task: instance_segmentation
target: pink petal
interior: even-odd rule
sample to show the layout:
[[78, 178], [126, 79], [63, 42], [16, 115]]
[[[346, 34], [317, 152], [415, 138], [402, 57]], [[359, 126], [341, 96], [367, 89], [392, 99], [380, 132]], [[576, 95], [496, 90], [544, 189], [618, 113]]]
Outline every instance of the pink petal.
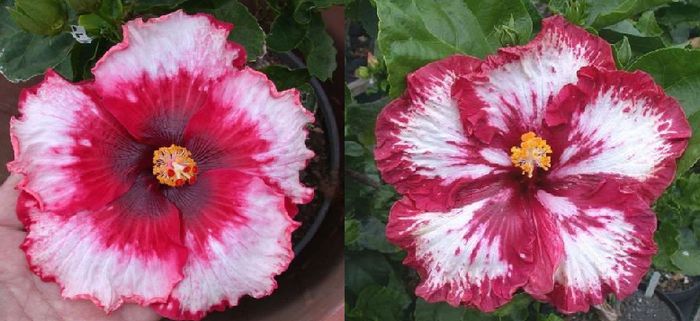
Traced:
[[185, 244], [189, 250], [190, 255], [184, 269], [185, 278], [174, 289], [168, 302], [154, 305], [159, 314], [174, 319], [201, 319], [208, 311], [237, 305], [240, 298], [246, 294], [256, 298], [268, 296], [276, 287], [275, 276], [285, 271], [293, 256], [291, 245], [291, 233], [299, 224], [291, 220], [285, 209], [285, 197], [259, 179], [248, 177], [235, 171], [217, 170], [203, 173], [195, 185], [188, 186], [184, 193], [169, 196], [182, 211]]
[[186, 145], [205, 170], [219, 168], [234, 169], [248, 175], [257, 176], [276, 187], [296, 203], [306, 203], [313, 198], [313, 189], [305, 187], [300, 181], [299, 172], [305, 168], [308, 161], [315, 154], [305, 146], [308, 124], [314, 122], [314, 116], [301, 105], [298, 90], [278, 92], [272, 82], [263, 74], [248, 68], [232, 70], [218, 83], [211, 88], [210, 102], [191, 119], [184, 134]]
[[611, 179], [617, 179], [624, 188], [638, 191], [649, 202], [655, 200], [670, 183], [674, 176], [676, 159], [682, 155], [690, 135], [690, 128], [680, 105], [673, 99], [665, 95], [662, 89], [644, 72], [607, 71], [594, 68], [584, 68], [579, 73], [579, 82], [566, 88], [548, 109], [558, 113], [551, 123], [558, 124], [560, 119], [566, 119], [564, 125], [554, 128], [554, 135], [561, 138], [551, 141], [556, 154], [552, 161], [553, 166], [548, 179], [555, 181], [568, 177], [593, 176], [597, 177], [603, 175]]
[[485, 159], [477, 142], [466, 133], [460, 121], [459, 111], [451, 96], [451, 87], [456, 78], [474, 71], [481, 64], [477, 59], [466, 56], [453, 56], [427, 65], [408, 76], [408, 89], [405, 95], [393, 101], [383, 109], [378, 118], [376, 126], [377, 145], [375, 151], [375, 158], [383, 179], [396, 187], [401, 194], [409, 194], [415, 199], [421, 195], [426, 198], [443, 198], [452, 185], [461, 180], [473, 180], [497, 172], [499, 167], [506, 163], [510, 165], [508, 155], [502, 150], [491, 150], [487, 152], [489, 159]]
[[242, 66], [245, 62], [245, 51], [241, 46], [226, 39], [233, 26], [217, 20], [206, 14], [188, 15], [181, 11], [144, 21], [140, 18], [127, 22], [124, 26], [124, 40], [111, 48], [97, 63], [93, 70], [97, 90], [102, 97], [102, 103], [133, 136], [155, 145], [162, 143], [157, 139], [178, 143], [187, 121], [202, 105], [211, 86], [230, 71]]
[[562, 312], [569, 313], [587, 311], [589, 306], [603, 303], [608, 294], [614, 293], [618, 299], [622, 299], [634, 292], [650, 265], [652, 257], [657, 250], [652, 237], [656, 227], [656, 218], [644, 200], [634, 193], [625, 192], [613, 181], [573, 181], [565, 182], [537, 192], [536, 199], [549, 214], [555, 219], [564, 248], [564, 256], [554, 275], [555, 286], [553, 291], [540, 299], [550, 301]]
[[461, 115], [468, 131], [476, 133], [477, 137], [488, 143], [493, 135], [497, 132], [503, 135], [519, 135], [531, 130], [538, 130], [541, 126], [547, 104], [566, 85], [577, 81], [576, 71], [582, 67], [591, 65], [603, 68], [615, 68], [614, 62], [609, 44], [602, 39], [592, 35], [581, 28], [569, 23], [561, 16], [553, 16], [542, 21], [542, 29], [536, 38], [526, 45], [500, 49], [497, 55], [489, 56], [481, 68], [481, 73], [468, 75], [455, 83], [454, 97], [459, 103]]
[[10, 171], [23, 174], [25, 178], [18, 186], [35, 197], [42, 210], [52, 212], [58, 215], [69, 215], [82, 210], [96, 210], [115, 199], [129, 188], [136, 176], [140, 159], [148, 153], [146, 147], [133, 141], [126, 131], [107, 113], [103, 111], [96, 105], [91, 88], [87, 85], [72, 85], [53, 72], [49, 70], [44, 80], [38, 85], [22, 92], [19, 104], [21, 116], [11, 121], [11, 136], [16, 158], [8, 166]]
[[553, 270], [552, 263], [538, 260], [540, 246], [537, 239], [541, 238], [543, 244], [556, 244], [556, 240], [550, 241], [548, 231], [535, 224], [528, 212], [526, 200], [518, 194], [516, 185], [488, 184], [475, 183], [464, 190], [469, 193], [460, 206], [447, 209], [423, 209], [406, 197], [393, 205], [386, 230], [388, 239], [408, 251], [404, 263], [416, 269], [421, 277], [421, 282], [416, 289], [416, 294], [430, 302], [446, 301], [452, 305], [472, 305], [483, 311], [492, 311], [509, 301], [516, 290], [530, 282], [541, 284], [549, 282], [547, 291], [552, 289], [551, 274], [544, 276], [545, 280], [532, 280], [543, 276], [537, 269]]
[[62, 288], [62, 296], [72, 299], [89, 299], [109, 313], [125, 303], [132, 302], [144, 305], [165, 301], [175, 285], [183, 277], [182, 270], [188, 253], [180, 240], [180, 219], [177, 209], [161, 196], [149, 177], [142, 177], [129, 191], [115, 201], [95, 210], [84, 210], [68, 215], [55, 213], [34, 208], [28, 210], [31, 223], [28, 234], [22, 246], [32, 270], [45, 281], [56, 281]]

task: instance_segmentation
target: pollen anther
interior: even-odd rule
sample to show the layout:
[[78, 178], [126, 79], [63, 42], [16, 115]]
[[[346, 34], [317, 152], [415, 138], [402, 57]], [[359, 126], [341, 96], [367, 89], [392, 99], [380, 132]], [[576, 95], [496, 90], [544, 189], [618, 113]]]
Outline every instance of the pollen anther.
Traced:
[[191, 152], [185, 148], [173, 144], [168, 147], [162, 147], [154, 151], [153, 162], [153, 174], [161, 184], [167, 185], [173, 187], [183, 186], [186, 183], [192, 184], [196, 181], [197, 165], [195, 161], [191, 158]]
[[539, 167], [546, 171], [551, 167], [551, 158], [549, 155], [553, 151], [546, 141], [532, 132], [527, 132], [521, 136], [521, 142], [520, 147], [514, 146], [511, 149], [511, 160], [513, 165], [521, 169], [523, 174], [532, 179], [535, 168]]

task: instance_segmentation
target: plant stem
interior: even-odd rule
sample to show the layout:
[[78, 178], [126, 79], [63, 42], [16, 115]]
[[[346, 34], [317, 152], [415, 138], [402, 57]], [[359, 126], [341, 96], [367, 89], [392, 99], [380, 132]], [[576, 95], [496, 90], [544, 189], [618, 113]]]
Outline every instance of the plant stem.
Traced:
[[350, 170], [346, 170], [346, 175], [351, 178], [363, 184], [374, 188], [375, 189], [379, 189], [381, 185], [380, 183], [374, 180], [362, 173], [356, 171]]

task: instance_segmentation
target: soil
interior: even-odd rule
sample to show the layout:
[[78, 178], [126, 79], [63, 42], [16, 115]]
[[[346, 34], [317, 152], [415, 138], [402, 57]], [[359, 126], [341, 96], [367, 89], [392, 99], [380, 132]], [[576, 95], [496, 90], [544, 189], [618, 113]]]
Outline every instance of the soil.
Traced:
[[663, 301], [656, 295], [651, 298], [644, 297], [643, 293], [638, 291], [621, 303], [621, 317], [618, 321], [672, 321], [677, 320], [673, 310]]
[[696, 279], [686, 276], [682, 274], [661, 273], [661, 277], [657, 289], [658, 289], [665, 293], [681, 292], [682, 291], [687, 290], [694, 286], [698, 282]]
[[[620, 313], [618, 321], [677, 321], [676, 317], [672, 309], [656, 295], [650, 298], [646, 298], [642, 292], [638, 291], [620, 303]], [[585, 314], [581, 313], [566, 317], [565, 321], [602, 321], [598, 314], [591, 312]]]

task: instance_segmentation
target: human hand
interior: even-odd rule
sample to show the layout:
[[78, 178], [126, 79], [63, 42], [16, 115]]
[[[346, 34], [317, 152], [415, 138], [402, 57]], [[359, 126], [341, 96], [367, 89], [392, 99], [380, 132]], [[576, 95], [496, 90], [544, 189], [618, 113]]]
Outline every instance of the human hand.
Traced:
[[132, 304], [126, 304], [117, 310], [108, 315], [94, 304], [86, 300], [71, 300], [63, 298], [60, 294], [60, 290], [57, 284], [44, 282], [29, 269], [24, 253], [19, 247], [26, 235], [22, 225], [17, 218], [15, 207], [19, 192], [14, 189], [21, 177], [17, 175], [12, 175], [0, 187], [0, 321], [152, 321], [156, 321], [161, 318], [151, 309]]

